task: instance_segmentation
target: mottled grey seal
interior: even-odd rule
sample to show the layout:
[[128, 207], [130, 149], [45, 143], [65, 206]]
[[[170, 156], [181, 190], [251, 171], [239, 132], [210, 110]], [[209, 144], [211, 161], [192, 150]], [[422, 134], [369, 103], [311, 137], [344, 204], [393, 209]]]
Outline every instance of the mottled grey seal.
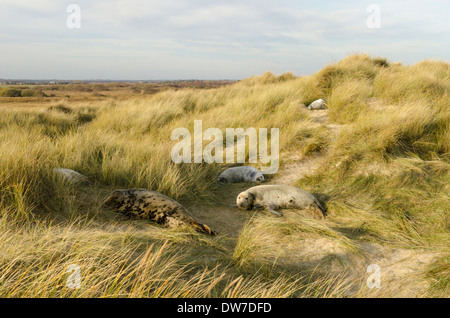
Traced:
[[274, 209], [290, 208], [303, 209], [312, 209], [314, 213], [314, 217], [322, 220], [327, 212], [317, 199], [311, 194], [305, 191], [295, 187], [283, 185], [260, 185], [248, 189], [237, 196], [237, 207], [243, 210], [261, 209], [265, 209], [280, 216], [282, 215]]
[[196, 231], [214, 236], [216, 234], [206, 225], [198, 223], [185, 207], [173, 199], [155, 191], [143, 189], [120, 189], [112, 192], [104, 202], [104, 206], [126, 215], [143, 219], [147, 219], [164, 226], [169, 227], [176, 227], [184, 225], [192, 226]]
[[242, 166], [238, 167], [229, 168], [221, 173], [218, 179], [219, 182], [229, 183], [248, 182], [259, 182], [264, 181], [264, 177], [262, 173], [257, 169], [253, 167], [247, 166]]
[[53, 170], [56, 175], [61, 178], [73, 184], [81, 184], [87, 186], [91, 186], [94, 184], [87, 179], [89, 178], [85, 176], [76, 171], [70, 169], [62, 168], [54, 168]]
[[316, 100], [311, 103], [307, 108], [311, 110], [318, 110], [327, 109], [326, 105], [325, 107], [326, 100], [322, 98], [317, 100]]

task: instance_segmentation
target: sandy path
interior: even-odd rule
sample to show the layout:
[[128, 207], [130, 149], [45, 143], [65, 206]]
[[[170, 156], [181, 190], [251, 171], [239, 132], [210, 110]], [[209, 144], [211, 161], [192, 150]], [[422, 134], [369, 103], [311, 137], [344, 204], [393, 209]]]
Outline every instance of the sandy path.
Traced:
[[[355, 289], [349, 291], [348, 296], [419, 297], [427, 291], [428, 283], [425, 279], [424, 268], [433, 261], [438, 254], [416, 249], [412, 250], [393, 248], [374, 243], [356, 240], [350, 237], [360, 249], [360, 254], [349, 254], [343, 251], [342, 247], [324, 238], [311, 238], [286, 247], [286, 254], [284, 261], [300, 268], [308, 268], [308, 264], [318, 264], [323, 259], [331, 255], [341, 254], [351, 265], [348, 281], [361, 281], [363, 285], [370, 274], [366, 271], [368, 266], [374, 264], [379, 266], [381, 270], [381, 288], [371, 290], [361, 294], [361, 283]], [[230, 249], [234, 248], [241, 230], [246, 222], [250, 219], [251, 213], [239, 210], [233, 206], [237, 195], [254, 184], [231, 184], [219, 186], [220, 198], [214, 205], [191, 207], [196, 211], [196, 215], [200, 220], [207, 221], [219, 233], [229, 238], [228, 244]], [[307, 175], [314, 173], [324, 162], [324, 155], [316, 153], [303, 159], [295, 154], [286, 154], [280, 171], [274, 176], [268, 179], [267, 184], [277, 184], [294, 185], [296, 181]], [[343, 126], [329, 122], [327, 110], [311, 111], [311, 119], [316, 123], [324, 126], [337, 136]], [[326, 219], [325, 224], [332, 229], [339, 226], [333, 222]], [[313, 260], [304, 264], [298, 264], [297, 259]]]

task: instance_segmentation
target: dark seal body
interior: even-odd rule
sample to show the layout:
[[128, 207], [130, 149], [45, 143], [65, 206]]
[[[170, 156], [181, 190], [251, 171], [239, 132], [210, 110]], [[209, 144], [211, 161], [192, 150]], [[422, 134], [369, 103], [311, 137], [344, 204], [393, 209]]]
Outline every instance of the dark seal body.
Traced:
[[295, 187], [283, 185], [261, 185], [250, 188], [237, 196], [237, 206], [241, 209], [245, 210], [260, 209], [265, 209], [278, 215], [282, 215], [275, 210], [286, 208], [303, 209], [312, 209], [314, 213], [313, 216], [322, 220], [327, 212], [317, 199], [311, 194], [301, 189]]
[[128, 216], [152, 221], [160, 225], [168, 227], [176, 227], [184, 225], [188, 225], [193, 227], [199, 232], [211, 235], [216, 235], [208, 226], [198, 223], [185, 207], [178, 202], [169, 197], [155, 191], [143, 189], [126, 189], [113, 191], [105, 201], [104, 205], [118, 212]]

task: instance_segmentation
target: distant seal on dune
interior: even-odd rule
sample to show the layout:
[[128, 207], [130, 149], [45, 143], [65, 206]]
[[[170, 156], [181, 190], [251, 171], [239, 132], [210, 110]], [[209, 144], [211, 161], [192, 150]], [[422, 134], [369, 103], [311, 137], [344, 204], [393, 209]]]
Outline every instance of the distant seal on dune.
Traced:
[[250, 182], [259, 182], [264, 181], [264, 177], [262, 173], [257, 169], [253, 167], [247, 166], [242, 166], [238, 167], [229, 168], [221, 173], [218, 179], [219, 182], [227, 183]]
[[111, 208], [117, 212], [130, 216], [142, 219], [147, 219], [166, 227], [176, 227], [184, 225], [192, 226], [196, 231], [215, 236], [215, 232], [210, 229], [207, 225], [201, 224], [195, 221], [194, 217], [189, 213], [185, 207], [173, 199], [155, 191], [143, 189], [121, 189], [113, 191], [103, 203], [107, 208]]
[[54, 168], [53, 170], [56, 175], [69, 182], [75, 184], [82, 184], [86, 186], [91, 186], [94, 184], [93, 183], [89, 181], [88, 177], [85, 176], [76, 171], [70, 169], [62, 168]]
[[307, 108], [311, 110], [318, 110], [327, 109], [326, 105], [325, 107], [326, 100], [322, 98], [317, 100], [316, 100], [311, 103]]
[[244, 210], [261, 209], [265, 209], [280, 216], [282, 215], [275, 209], [291, 208], [300, 209], [312, 209], [314, 213], [314, 217], [322, 220], [327, 212], [317, 199], [311, 194], [305, 191], [295, 187], [283, 185], [260, 185], [248, 189], [237, 196], [237, 204], [238, 208]]

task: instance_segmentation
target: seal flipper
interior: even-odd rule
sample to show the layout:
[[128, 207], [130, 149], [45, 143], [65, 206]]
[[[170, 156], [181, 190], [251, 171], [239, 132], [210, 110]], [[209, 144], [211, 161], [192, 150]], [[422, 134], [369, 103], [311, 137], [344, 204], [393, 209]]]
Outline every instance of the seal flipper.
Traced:
[[197, 231], [201, 233], [206, 234], [213, 236], [216, 236], [216, 233], [206, 225], [205, 224], [201, 224], [194, 221], [192, 221], [191, 224], [194, 228]]
[[264, 210], [265, 207], [259, 204], [256, 204], [252, 206], [252, 209], [259, 210]]
[[316, 197], [314, 201], [315, 206], [313, 207], [317, 210], [317, 215], [319, 219], [323, 219], [325, 218], [327, 214], [327, 210], [321, 204], [317, 199]]
[[271, 205], [271, 206], [266, 207], [266, 209], [270, 212], [275, 214], [280, 217], [283, 215], [279, 212], [275, 210], [274, 211], [274, 206]]

